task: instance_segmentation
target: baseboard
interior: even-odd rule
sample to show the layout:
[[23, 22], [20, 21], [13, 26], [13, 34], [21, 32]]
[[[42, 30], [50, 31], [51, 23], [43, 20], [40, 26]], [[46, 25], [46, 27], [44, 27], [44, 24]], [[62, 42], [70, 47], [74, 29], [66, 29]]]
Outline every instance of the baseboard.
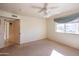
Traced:
[[43, 38], [45, 39], [41, 39], [33, 41], [22, 43], [21, 42], [20, 47], [24, 47], [29, 45], [27, 44], [34, 42], [46, 39], [48, 38]]
[[78, 48], [72, 47], [63, 43], [58, 42], [58, 41], [47, 38], [49, 40], [57, 43], [61, 45], [62, 45], [75, 49], [79, 50]]

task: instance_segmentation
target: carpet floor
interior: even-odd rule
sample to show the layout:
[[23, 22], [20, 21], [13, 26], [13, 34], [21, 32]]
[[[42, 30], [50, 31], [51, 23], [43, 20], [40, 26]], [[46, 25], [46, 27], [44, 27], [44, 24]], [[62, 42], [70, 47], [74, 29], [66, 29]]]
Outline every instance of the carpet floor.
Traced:
[[[65, 45], [59, 43], [46, 39], [42, 40], [34, 41], [33, 42], [22, 44], [19, 48], [13, 47], [5, 48], [1, 50], [0, 51], [0, 55], [7, 56], [5, 55], [10, 56], [58, 56], [56, 55], [65, 56], [79, 56], [79, 50], [74, 48], [69, 47]], [[2, 53], [3, 53], [3, 54], [2, 55]]]

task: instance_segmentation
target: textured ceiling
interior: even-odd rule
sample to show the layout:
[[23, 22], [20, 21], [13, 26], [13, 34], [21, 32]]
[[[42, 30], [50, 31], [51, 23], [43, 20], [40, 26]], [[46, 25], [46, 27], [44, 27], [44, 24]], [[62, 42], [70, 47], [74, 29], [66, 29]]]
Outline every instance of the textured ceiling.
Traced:
[[[26, 15], [40, 17], [46, 17], [42, 14], [44, 13], [39, 13], [37, 12], [41, 9], [32, 8], [32, 6], [43, 7], [44, 4], [42, 3], [0, 3], [0, 9], [3, 10], [17, 14], [23, 15], [27, 16]], [[77, 3], [50, 3], [48, 4], [48, 8], [51, 7], [57, 7], [54, 9], [48, 9], [49, 12], [48, 13], [47, 17], [50, 16], [52, 16], [60, 14], [65, 12], [72, 11], [74, 12], [79, 10], [79, 4]]]

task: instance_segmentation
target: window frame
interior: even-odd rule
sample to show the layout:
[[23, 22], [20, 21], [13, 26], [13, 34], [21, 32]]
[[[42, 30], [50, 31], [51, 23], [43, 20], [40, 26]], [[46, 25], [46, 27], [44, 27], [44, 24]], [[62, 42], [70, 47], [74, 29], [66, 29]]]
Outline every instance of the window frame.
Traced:
[[[59, 32], [57, 31], [57, 25], [61, 23], [55, 23], [55, 30], [57, 33], [79, 34], [79, 23], [76, 22], [75, 23], [63, 23], [64, 24], [64, 27], [65, 28], [64, 31]], [[66, 24], [77, 24], [77, 28], [78, 29], [77, 32], [73, 33], [73, 32], [67, 32], [67, 29], [66, 29]], [[61, 24], [62, 24], [62, 23]]]

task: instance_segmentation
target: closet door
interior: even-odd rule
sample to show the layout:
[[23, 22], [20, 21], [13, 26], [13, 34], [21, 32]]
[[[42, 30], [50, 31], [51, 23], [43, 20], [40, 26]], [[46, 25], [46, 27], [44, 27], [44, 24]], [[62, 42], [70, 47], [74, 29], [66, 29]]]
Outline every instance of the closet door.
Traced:
[[18, 47], [20, 44], [20, 20], [18, 19], [8, 18], [4, 17], [0, 17], [0, 48], [7, 47], [14, 46]]
[[5, 19], [4, 23], [5, 27], [4, 25], [4, 37], [5, 43], [5, 47], [8, 47], [9, 45], [9, 41], [8, 43], [9, 39], [9, 21], [8, 23]]
[[5, 22], [5, 30], [6, 36], [5, 34], [6, 38], [6, 45], [5, 43], [6, 47], [13, 46], [17, 46], [18, 47], [20, 43], [20, 25], [19, 20], [14, 20], [16, 21], [11, 21]]

